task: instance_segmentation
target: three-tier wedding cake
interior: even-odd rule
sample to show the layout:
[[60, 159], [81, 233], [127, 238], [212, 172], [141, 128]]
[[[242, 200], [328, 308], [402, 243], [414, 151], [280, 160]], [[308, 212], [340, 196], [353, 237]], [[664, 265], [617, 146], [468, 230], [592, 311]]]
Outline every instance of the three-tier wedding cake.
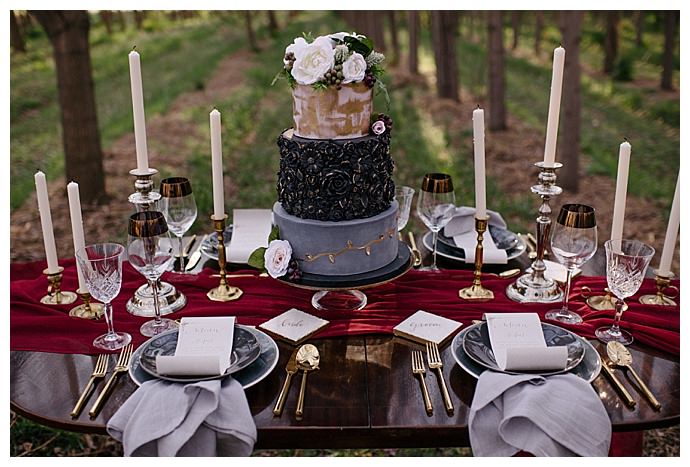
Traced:
[[292, 84], [294, 126], [279, 135], [280, 165], [277, 184], [278, 200], [273, 206], [274, 220], [279, 229], [281, 239], [290, 242], [293, 257], [303, 272], [324, 275], [351, 275], [373, 271], [389, 264], [397, 257], [397, 203], [394, 199], [393, 161], [390, 155], [390, 137], [392, 121], [382, 113], [372, 119], [373, 87], [383, 85], [376, 78], [381, 72], [382, 54], [375, 52], [369, 39], [358, 34], [338, 33], [312, 39], [298, 38], [286, 49], [283, 74]]

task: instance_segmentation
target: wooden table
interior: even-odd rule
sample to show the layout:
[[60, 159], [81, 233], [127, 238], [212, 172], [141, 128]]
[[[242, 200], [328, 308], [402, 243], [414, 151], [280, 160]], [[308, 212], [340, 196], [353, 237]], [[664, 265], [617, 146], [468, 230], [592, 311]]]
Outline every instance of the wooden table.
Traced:
[[[321, 369], [309, 375], [303, 421], [297, 421], [294, 415], [300, 380], [293, 381], [282, 416], [274, 418], [272, 411], [285, 375], [284, 367], [293, 348], [279, 341], [280, 359], [277, 366], [263, 381], [246, 391], [259, 434], [256, 448], [359, 448], [468, 446], [469, 442], [467, 423], [476, 381], [456, 364], [449, 345], [442, 349], [444, 373], [455, 408], [453, 416], [446, 415], [435, 375], [428, 373], [426, 380], [434, 406], [434, 415], [426, 416], [418, 380], [413, 378], [410, 367], [410, 350], [420, 345], [392, 336], [373, 335], [310, 340], [320, 349]], [[94, 395], [78, 419], [72, 420], [69, 414], [94, 366], [97, 357], [21, 351], [10, 353], [10, 400], [12, 408], [26, 417], [46, 425], [77, 432], [104, 433], [107, 421], [137, 387], [128, 377], [122, 377], [100, 415], [91, 421], [87, 413]], [[610, 416], [614, 431], [633, 431], [672, 426], [680, 422], [680, 358], [633, 344], [631, 349], [637, 371], [663, 405], [659, 412], [654, 411], [621, 371], [615, 371], [638, 403], [634, 409], [628, 409], [603, 373], [593, 383]], [[601, 260], [594, 259], [586, 272], [601, 275]], [[510, 266], [524, 266], [528, 261], [522, 258]], [[599, 351], [605, 353], [604, 347], [596, 342]], [[563, 400], [567, 404], [567, 394], [562, 394]]]

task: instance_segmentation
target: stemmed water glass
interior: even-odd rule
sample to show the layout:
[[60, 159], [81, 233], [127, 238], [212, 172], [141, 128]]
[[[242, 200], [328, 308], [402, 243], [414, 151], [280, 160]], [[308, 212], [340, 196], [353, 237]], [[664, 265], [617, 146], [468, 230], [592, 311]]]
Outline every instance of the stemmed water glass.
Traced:
[[572, 275], [575, 269], [593, 257], [597, 249], [597, 231], [594, 208], [581, 204], [564, 204], [560, 211], [551, 238], [551, 248], [554, 255], [567, 269], [563, 304], [561, 308], [552, 310], [546, 313], [544, 318], [570, 324], [578, 324], [582, 322], [580, 315], [569, 310], [568, 305]]
[[182, 177], [170, 177], [161, 181], [160, 188], [161, 198], [159, 202], [160, 209], [164, 216], [170, 231], [178, 238], [179, 246], [180, 267], [179, 272], [184, 272], [183, 236], [189, 229], [197, 218], [197, 209], [190, 181], [186, 178]]
[[451, 176], [447, 174], [439, 173], [431, 173], [425, 175], [423, 180], [420, 194], [417, 201], [417, 213], [419, 217], [431, 231], [433, 236], [433, 261], [431, 266], [420, 268], [422, 270], [437, 272], [439, 269], [436, 265], [436, 256], [438, 232], [449, 222], [452, 217], [455, 210], [455, 196]]
[[605, 242], [606, 257], [607, 281], [608, 287], [617, 298], [615, 305], [615, 312], [613, 324], [609, 327], [600, 327], [595, 332], [596, 337], [603, 342], [616, 341], [624, 345], [632, 344], [633, 340], [631, 333], [620, 329], [619, 325], [622, 314], [626, 307], [624, 299], [634, 295], [639, 289], [645, 276], [646, 270], [655, 252], [651, 246], [635, 240], [620, 240], [620, 249], [613, 239]]
[[127, 333], [114, 331], [111, 301], [119, 294], [122, 281], [122, 259], [125, 249], [122, 245], [114, 243], [91, 244], [76, 252], [77, 261], [86, 283], [87, 288], [92, 297], [104, 303], [104, 314], [107, 326], [107, 333], [97, 337], [93, 342], [93, 346], [100, 349], [110, 351], [119, 349], [131, 342], [131, 336]]
[[397, 227], [398, 233], [402, 231], [408, 223], [411, 205], [415, 190], [408, 186], [396, 186], [395, 193], [395, 198], [398, 203], [398, 210]]
[[141, 326], [140, 331], [142, 335], [149, 337], [177, 327], [175, 321], [165, 318], [161, 318], [158, 291], [158, 280], [174, 260], [172, 243], [170, 241], [168, 226], [162, 213], [157, 211], [146, 211], [133, 214], [129, 217], [127, 254], [130, 264], [147, 279], [148, 284], [151, 288], [154, 302], [155, 319], [148, 321]]

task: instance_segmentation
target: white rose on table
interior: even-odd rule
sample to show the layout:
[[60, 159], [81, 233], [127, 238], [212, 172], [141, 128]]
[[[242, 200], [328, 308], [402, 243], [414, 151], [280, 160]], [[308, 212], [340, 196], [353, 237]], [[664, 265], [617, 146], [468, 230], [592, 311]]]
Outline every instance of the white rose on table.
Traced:
[[[299, 37], [294, 40], [292, 44], [288, 45], [285, 50], [285, 55], [292, 53], [297, 56], [299, 52], [303, 50], [308, 44], [304, 38]], [[287, 66], [289, 63], [284, 57], [284, 64]]]
[[264, 265], [269, 275], [274, 278], [279, 278], [286, 274], [291, 260], [292, 250], [290, 243], [285, 240], [272, 240], [269, 244], [264, 254]]
[[361, 54], [355, 52], [344, 62], [342, 70], [343, 74], [343, 83], [348, 83], [360, 81], [364, 79], [367, 66], [365, 59]]
[[308, 85], [313, 84], [320, 80], [324, 77], [325, 73], [332, 69], [334, 65], [334, 52], [331, 40], [325, 36], [320, 36], [310, 44], [307, 45], [295, 53], [296, 58], [291, 71], [292, 75], [299, 84]]

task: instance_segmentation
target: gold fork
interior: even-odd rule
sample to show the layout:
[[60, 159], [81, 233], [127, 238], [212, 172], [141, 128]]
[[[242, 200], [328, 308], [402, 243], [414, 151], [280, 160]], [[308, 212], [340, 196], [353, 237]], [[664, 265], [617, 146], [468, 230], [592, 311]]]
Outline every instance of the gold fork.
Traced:
[[105, 378], [108, 364], [108, 354], [101, 354], [98, 358], [96, 364], [92, 373], [77, 402], [74, 408], [70, 414], [72, 418], [78, 417], [84, 405], [95, 386], [96, 379]]
[[423, 356], [421, 351], [417, 350], [412, 350], [412, 368], [413, 374], [418, 375], [420, 380], [422, 389], [425, 406], [425, 409], [428, 415], [433, 415], [433, 409], [425, 381], [425, 370]]
[[120, 374], [128, 371], [132, 352], [132, 344], [130, 343], [121, 350], [117, 363], [111, 376], [102, 390], [93, 406], [92, 407], [89, 412], [90, 417], [93, 418], [97, 416]]
[[447, 413], [453, 415], [454, 409], [443, 375], [443, 365], [437, 343], [432, 342], [427, 342], [426, 345], [428, 365], [431, 370], [436, 370], [439, 379], [439, 383]]

